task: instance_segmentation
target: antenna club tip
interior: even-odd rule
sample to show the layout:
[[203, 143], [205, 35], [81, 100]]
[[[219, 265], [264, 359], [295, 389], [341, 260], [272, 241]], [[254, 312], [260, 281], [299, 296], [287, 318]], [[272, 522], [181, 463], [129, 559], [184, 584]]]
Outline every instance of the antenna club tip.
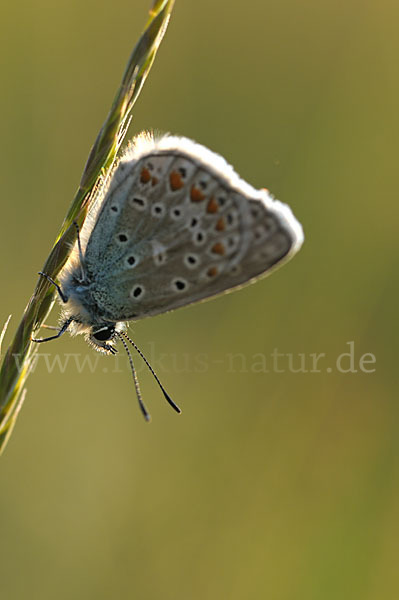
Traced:
[[144, 417], [145, 421], [148, 423], [152, 422], [151, 421], [151, 416], [149, 414], [145, 414]]

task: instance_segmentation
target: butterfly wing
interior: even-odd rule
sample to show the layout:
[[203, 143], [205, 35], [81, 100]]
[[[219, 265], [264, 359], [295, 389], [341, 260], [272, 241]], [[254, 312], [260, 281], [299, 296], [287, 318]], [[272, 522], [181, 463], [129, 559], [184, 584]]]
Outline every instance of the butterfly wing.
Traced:
[[106, 318], [113, 320], [129, 320], [154, 315], [211, 297], [242, 285], [266, 273], [292, 256], [299, 248], [303, 240], [302, 229], [288, 207], [274, 200], [266, 190], [256, 190], [240, 178], [222, 157], [187, 139], [166, 136], [157, 140], [140, 137], [120, 160], [102, 200], [85, 248], [85, 268], [93, 283], [93, 298]]

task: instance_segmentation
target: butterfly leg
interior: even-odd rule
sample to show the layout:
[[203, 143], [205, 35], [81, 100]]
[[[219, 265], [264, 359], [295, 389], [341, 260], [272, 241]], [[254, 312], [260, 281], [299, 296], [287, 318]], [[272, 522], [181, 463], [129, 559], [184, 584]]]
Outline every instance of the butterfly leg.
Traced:
[[75, 319], [73, 317], [69, 317], [63, 324], [56, 335], [51, 336], [46, 338], [38, 339], [31, 338], [31, 341], [36, 343], [40, 343], [50, 341], [58, 338], [67, 330], [70, 325]]
[[52, 285], [54, 285], [60, 297], [64, 303], [67, 303], [68, 299], [63, 292], [58, 284], [48, 275], [42, 272], [37, 273], [42, 276], [48, 280]]

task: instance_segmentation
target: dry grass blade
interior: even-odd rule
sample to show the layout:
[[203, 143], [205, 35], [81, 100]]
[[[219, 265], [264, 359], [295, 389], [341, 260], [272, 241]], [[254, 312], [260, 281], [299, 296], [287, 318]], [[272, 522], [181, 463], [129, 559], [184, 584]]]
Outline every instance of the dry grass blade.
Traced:
[[0, 358], [1, 356], [1, 348], [4, 337], [9, 323], [11, 319], [11, 315], [9, 315], [6, 322], [3, 327], [2, 331], [0, 335]]
[[[67, 260], [77, 232], [73, 224], [74, 219], [81, 226], [86, 217], [93, 191], [100, 178], [106, 177], [115, 159], [124, 137], [131, 117], [131, 111], [148, 74], [165, 31], [175, 0], [159, 0], [154, 2], [150, 12], [150, 16], [145, 29], [132, 53], [110, 111], [99, 133], [88, 158], [77, 193], [65, 218], [59, 234], [42, 270], [55, 279]], [[29, 301], [15, 335], [6, 353], [0, 369], [0, 454], [4, 448], [14, 425], [25, 395], [23, 391], [33, 355], [37, 350], [37, 345], [31, 343], [32, 333], [42, 325], [54, 303], [54, 289], [44, 278], [40, 278], [32, 296]], [[4, 329], [0, 342], [4, 335]]]

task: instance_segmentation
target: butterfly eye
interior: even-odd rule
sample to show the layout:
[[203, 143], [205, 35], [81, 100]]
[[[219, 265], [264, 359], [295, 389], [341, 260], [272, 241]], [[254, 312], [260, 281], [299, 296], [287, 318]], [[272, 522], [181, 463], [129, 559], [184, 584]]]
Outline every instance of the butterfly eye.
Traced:
[[114, 326], [106, 326], [99, 329], [96, 331], [94, 331], [92, 335], [95, 340], [100, 341], [107, 341], [113, 338], [114, 334], [115, 334], [115, 330]]

